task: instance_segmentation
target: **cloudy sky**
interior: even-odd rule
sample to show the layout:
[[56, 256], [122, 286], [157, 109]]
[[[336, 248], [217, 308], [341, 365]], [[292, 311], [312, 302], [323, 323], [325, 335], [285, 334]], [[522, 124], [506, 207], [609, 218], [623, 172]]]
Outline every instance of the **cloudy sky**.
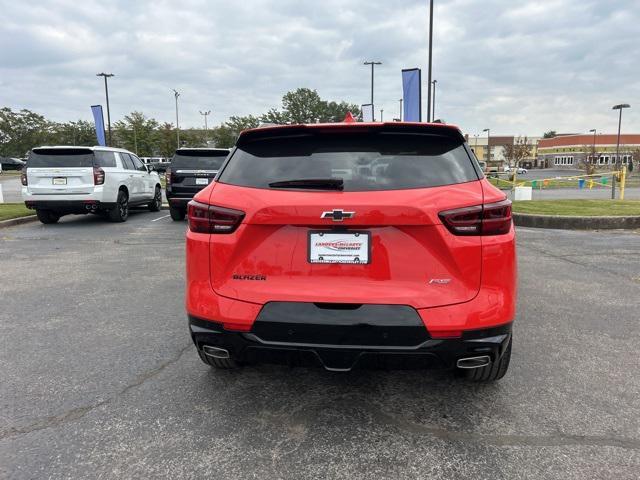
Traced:
[[[112, 121], [135, 109], [163, 121], [174, 121], [173, 87], [181, 91], [181, 126], [201, 126], [200, 110], [214, 110], [209, 122], [219, 123], [231, 115], [259, 114], [279, 105], [283, 93], [301, 86], [316, 89], [323, 98], [368, 104], [371, 72], [361, 62], [372, 59], [384, 62], [376, 71], [376, 110], [383, 108], [385, 120], [398, 116], [402, 68], [421, 67], [426, 88], [428, 25], [428, 0], [179, 0], [0, 0], [0, 106], [31, 109], [56, 120], [91, 119], [89, 105], [104, 102], [103, 83], [94, 74], [104, 71], [116, 73], [110, 84]], [[618, 121], [610, 106], [616, 103], [630, 103], [633, 109], [625, 111], [624, 129], [640, 132], [640, 0], [436, 0], [434, 36], [434, 76], [438, 81], [436, 115], [472, 134], [490, 126], [492, 133], [538, 135], [549, 128], [564, 132], [616, 130]]]

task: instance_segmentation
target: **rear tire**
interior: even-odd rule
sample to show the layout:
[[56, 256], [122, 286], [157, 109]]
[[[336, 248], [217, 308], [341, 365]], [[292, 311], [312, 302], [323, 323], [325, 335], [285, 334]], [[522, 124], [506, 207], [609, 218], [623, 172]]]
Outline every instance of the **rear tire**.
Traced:
[[475, 382], [492, 382], [500, 379], [504, 377], [508, 369], [510, 362], [512, 346], [512, 337], [505, 351], [499, 360], [484, 367], [469, 370], [465, 370], [465, 377], [469, 380]]
[[170, 214], [171, 218], [175, 221], [180, 221], [184, 220], [186, 213], [184, 210], [178, 209], [171, 207], [170, 208]]
[[218, 369], [225, 370], [229, 370], [238, 368], [238, 363], [234, 359], [230, 358], [220, 358], [210, 357], [203, 354], [198, 348], [198, 353], [200, 357], [203, 362], [211, 367]]
[[148, 205], [148, 209], [152, 212], [157, 212], [161, 210], [162, 202], [162, 194], [161, 189], [160, 187], [156, 187], [153, 201]]
[[58, 222], [60, 218], [60, 215], [54, 211], [37, 209], [36, 212], [37, 217], [42, 224], [54, 224]]
[[127, 219], [129, 214], [128, 197], [127, 193], [121, 189], [118, 193], [117, 202], [116, 207], [109, 211], [109, 217], [110, 221], [115, 222], [125, 222]]

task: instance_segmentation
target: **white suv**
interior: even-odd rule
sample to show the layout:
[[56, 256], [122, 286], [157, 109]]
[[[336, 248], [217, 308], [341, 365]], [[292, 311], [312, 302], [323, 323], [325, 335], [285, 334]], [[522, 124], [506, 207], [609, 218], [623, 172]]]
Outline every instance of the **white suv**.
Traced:
[[147, 205], [150, 211], [160, 211], [162, 200], [160, 179], [157, 173], [144, 165], [136, 155], [123, 149], [98, 146], [86, 147], [52, 146], [35, 148], [30, 152], [28, 160], [22, 174], [22, 196], [26, 206], [35, 210], [40, 221], [45, 224], [56, 223], [61, 216], [68, 214], [93, 213], [102, 213], [114, 222], [123, 222], [127, 219], [130, 206]]

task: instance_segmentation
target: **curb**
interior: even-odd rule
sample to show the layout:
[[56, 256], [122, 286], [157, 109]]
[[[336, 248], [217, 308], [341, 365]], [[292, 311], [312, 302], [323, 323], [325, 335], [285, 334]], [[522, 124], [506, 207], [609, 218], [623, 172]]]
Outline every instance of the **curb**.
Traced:
[[514, 213], [513, 218], [515, 225], [524, 227], [537, 228], [580, 230], [621, 229], [636, 229], [640, 228], [640, 216], [565, 216], [522, 214]]
[[0, 229], [13, 226], [31, 222], [37, 219], [37, 215], [28, 215], [30, 216], [21, 217], [0, 221]]

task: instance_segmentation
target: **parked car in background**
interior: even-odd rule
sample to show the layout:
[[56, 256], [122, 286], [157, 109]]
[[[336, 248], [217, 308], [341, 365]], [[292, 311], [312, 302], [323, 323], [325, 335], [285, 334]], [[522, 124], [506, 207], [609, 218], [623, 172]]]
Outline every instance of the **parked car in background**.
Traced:
[[171, 163], [167, 158], [159, 157], [153, 157], [149, 160], [151, 164], [157, 172], [161, 173], [165, 173], [167, 169], [171, 164]]
[[99, 146], [91, 147], [50, 146], [35, 148], [30, 152], [26, 166], [21, 175], [23, 199], [27, 207], [35, 210], [39, 220], [45, 224], [56, 223], [62, 215], [73, 214], [100, 213], [115, 222], [125, 222], [129, 214], [129, 207], [146, 205], [150, 211], [159, 211], [162, 203], [161, 185], [159, 175], [149, 167], [145, 166], [137, 156], [127, 150]]
[[517, 174], [526, 174], [528, 173], [527, 169], [526, 169], [522, 167], [512, 168], [506, 165], [503, 172], [510, 173], [514, 170], [515, 170]]
[[301, 363], [322, 366], [331, 371], [346, 371], [359, 366], [436, 367], [457, 369], [475, 381], [494, 381], [505, 375], [510, 361], [516, 297], [515, 234], [511, 214], [511, 201], [485, 179], [460, 130], [446, 124], [411, 124], [395, 122], [318, 124], [257, 129], [241, 133], [233, 150], [212, 185], [197, 194], [188, 206], [186, 304], [192, 338], [204, 363], [217, 368], [233, 368], [246, 362]]
[[187, 204], [193, 197], [197, 193], [208, 185], [214, 178], [229, 153], [229, 149], [211, 148], [182, 148], [177, 150], [171, 161], [171, 167], [167, 169], [165, 174], [166, 184], [166, 194], [170, 209], [171, 218], [176, 221], [183, 220], [186, 214]]
[[13, 170], [14, 171], [21, 171], [25, 164], [23, 160], [17, 158], [7, 157], [0, 157], [0, 172]]

